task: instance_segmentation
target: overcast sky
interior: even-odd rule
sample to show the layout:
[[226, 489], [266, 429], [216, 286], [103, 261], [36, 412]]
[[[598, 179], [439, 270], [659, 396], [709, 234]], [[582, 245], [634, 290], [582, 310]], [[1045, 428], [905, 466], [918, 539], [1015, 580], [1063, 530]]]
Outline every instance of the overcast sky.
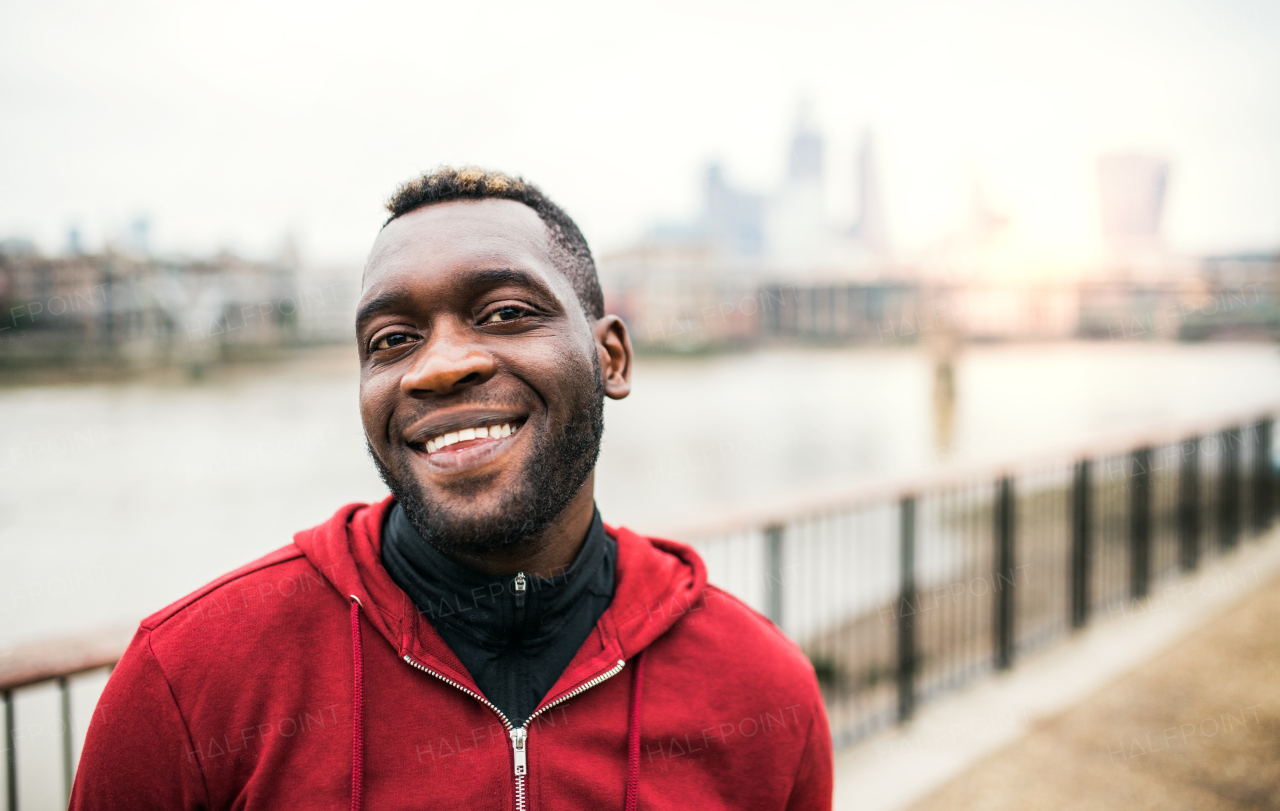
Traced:
[[1104, 150], [1136, 150], [1172, 160], [1166, 231], [1175, 248], [1195, 252], [1280, 247], [1280, 3], [1203, 0], [1028, 2], [651, 2], [643, 4], [494, 2], [326, 3], [7, 1], [0, 6], [0, 237], [26, 237], [59, 251], [73, 223], [93, 248], [143, 214], [151, 219], [156, 249], [197, 253], [227, 247], [255, 256], [270, 255], [290, 232], [313, 263], [361, 263], [383, 216], [380, 204], [399, 181], [442, 162], [475, 163], [523, 175], [540, 184], [578, 220], [598, 253], [626, 246], [652, 221], [690, 216], [697, 210], [702, 165], [722, 159], [731, 181], [763, 191], [777, 185], [800, 98], [808, 98], [827, 145], [832, 220], [853, 218], [853, 156], [859, 132], [870, 127], [879, 149], [892, 239], [904, 253], [922, 249], [957, 229], [975, 183], [1011, 218], [1020, 240], [1047, 253], [1087, 256], [1098, 242], [1094, 160]]

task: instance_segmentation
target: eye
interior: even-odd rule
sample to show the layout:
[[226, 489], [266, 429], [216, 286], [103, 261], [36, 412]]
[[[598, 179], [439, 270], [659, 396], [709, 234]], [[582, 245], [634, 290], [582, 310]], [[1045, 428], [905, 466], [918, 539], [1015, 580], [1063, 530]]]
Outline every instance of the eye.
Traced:
[[481, 323], [486, 324], [502, 323], [516, 320], [529, 314], [530, 311], [522, 307], [511, 305], [507, 305], [498, 308], [482, 318]]
[[371, 350], [375, 351], [391, 349], [406, 345], [412, 341], [417, 340], [414, 337], [403, 333], [392, 333], [381, 336], [373, 345]]

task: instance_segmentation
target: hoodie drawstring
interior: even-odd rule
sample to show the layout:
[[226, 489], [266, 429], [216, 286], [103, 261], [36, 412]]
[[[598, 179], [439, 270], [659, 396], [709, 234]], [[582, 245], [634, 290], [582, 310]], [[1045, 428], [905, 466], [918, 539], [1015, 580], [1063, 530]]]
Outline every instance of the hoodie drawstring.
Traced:
[[644, 651], [637, 655], [629, 706], [628, 741], [628, 763], [624, 811], [638, 811], [638, 791], [640, 760], [640, 711], [643, 674]]
[[363, 713], [363, 660], [360, 618], [361, 603], [355, 595], [351, 595], [351, 624], [353, 659], [353, 675], [354, 681], [352, 719], [352, 787], [350, 807], [352, 811], [361, 811], [363, 803], [364, 758]]

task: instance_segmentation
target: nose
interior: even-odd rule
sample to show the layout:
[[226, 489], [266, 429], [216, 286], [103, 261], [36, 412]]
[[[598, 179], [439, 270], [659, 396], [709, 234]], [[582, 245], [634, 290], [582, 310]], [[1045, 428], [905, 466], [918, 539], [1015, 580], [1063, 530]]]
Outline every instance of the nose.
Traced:
[[493, 376], [496, 366], [493, 356], [470, 341], [469, 331], [459, 325], [438, 324], [427, 339], [412, 367], [401, 379], [401, 389], [407, 395], [420, 397], [428, 394], [443, 395], [457, 392], [486, 381]]

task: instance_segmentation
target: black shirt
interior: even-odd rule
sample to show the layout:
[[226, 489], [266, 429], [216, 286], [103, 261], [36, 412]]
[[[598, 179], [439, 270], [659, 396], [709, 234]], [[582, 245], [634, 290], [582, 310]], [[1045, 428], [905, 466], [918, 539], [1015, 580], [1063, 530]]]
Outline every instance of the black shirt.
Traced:
[[606, 534], [597, 510], [581, 550], [567, 571], [549, 578], [515, 575], [493, 576], [474, 571], [447, 558], [419, 535], [398, 503], [389, 511], [384, 529], [381, 559], [392, 580], [410, 597], [475, 680], [485, 698], [498, 707], [514, 726], [523, 724], [559, 678], [613, 598], [617, 543]]

